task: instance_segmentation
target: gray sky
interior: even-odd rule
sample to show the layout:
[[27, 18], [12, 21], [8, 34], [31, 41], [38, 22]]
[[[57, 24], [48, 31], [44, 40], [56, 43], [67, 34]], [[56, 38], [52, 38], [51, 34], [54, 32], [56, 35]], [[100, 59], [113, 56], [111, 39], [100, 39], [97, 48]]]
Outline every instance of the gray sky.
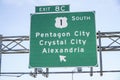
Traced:
[[[8, 36], [29, 35], [30, 33], [30, 14], [35, 12], [35, 6], [57, 5], [68, 4], [70, 5], [70, 11], [73, 12], [91, 11], [95, 11], [96, 13], [96, 33], [99, 29], [102, 32], [108, 32], [115, 31], [119, 31], [120, 27], [120, 1], [118, 0], [75, 0], [77, 1], [69, 0], [62, 0], [64, 1], [58, 0], [54, 0], [56, 1], [50, 0], [18, 0], [0, 0], [0, 26], [0, 34], [2, 34], [4, 36]], [[11, 55], [3, 55], [2, 60], [2, 71], [5, 72], [29, 72], [33, 70], [28, 68], [29, 62], [29, 55], [27, 54], [16, 54], [18, 55], [13, 54]], [[36, 79], [28, 75], [23, 75], [23, 76], [19, 78], [13, 77], [8, 77], [2, 76], [1, 75], [0, 80], [57, 80], [55, 79], [64, 80], [72, 80], [72, 74], [52, 74], [47, 78], [42, 77], [44, 76], [38, 75]], [[120, 62], [119, 64], [120, 58], [120, 56], [117, 51], [115, 55], [114, 52], [103, 52], [109, 54], [103, 54], [103, 60], [104, 68], [105, 70], [109, 70], [113, 69], [115, 70], [120, 69]], [[120, 73], [105, 73], [101, 78], [99, 72], [92, 77], [89, 76], [89, 74], [74, 74], [74, 80], [115, 80], [119, 80], [120, 78]], [[74, 68], [52, 68], [51, 71], [64, 71], [62, 70], [70, 71], [77, 70]], [[99, 66], [98, 68], [95, 68], [95, 70], [99, 70]], [[89, 68], [85, 68], [83, 69], [89, 70]]]

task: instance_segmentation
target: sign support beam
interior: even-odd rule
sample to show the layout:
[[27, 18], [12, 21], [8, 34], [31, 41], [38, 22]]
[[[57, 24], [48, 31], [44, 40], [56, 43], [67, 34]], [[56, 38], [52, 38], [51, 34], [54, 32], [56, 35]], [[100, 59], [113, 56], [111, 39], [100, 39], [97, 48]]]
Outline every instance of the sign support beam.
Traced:
[[[27, 44], [27, 46], [22, 44], [25, 43], [25, 44], [29, 43], [29, 36], [3, 36], [1, 37], [2, 39], [1, 38], [2, 42], [1, 47], [2, 45], [1, 50], [1, 52], [0, 50], [1, 54], [24, 54], [29, 53], [29, 48]], [[101, 32], [99, 33], [100, 39], [101, 37], [101, 44], [102, 44], [102, 42], [104, 42], [104, 40], [102, 40], [103, 39], [115, 38], [120, 37], [120, 32]], [[114, 46], [107, 46], [110, 45], [106, 43], [106, 45], [105, 43], [103, 47], [102, 45], [101, 46], [101, 48], [99, 48], [99, 43], [97, 47], [99, 49], [97, 51], [101, 51], [99, 50], [104, 51], [120, 51], [120, 45], [119, 44]], [[18, 44], [16, 45], [15, 43], [17, 42], [18, 43], [18, 41], [22, 41], [22, 42]], [[97, 35], [97, 41], [99, 39], [98, 36], [98, 32]], [[11, 45], [13, 47], [14, 45], [14, 48], [11, 49]], [[117, 42], [118, 43], [120, 43], [119, 41], [120, 41], [119, 39]], [[116, 42], [117, 41], [113, 42], [116, 43]], [[17, 47], [18, 45], [19, 47], [20, 48]]]
[[2, 45], [2, 35], [0, 35], [0, 76], [1, 74], [1, 68], [2, 56], [2, 51], [1, 53]]
[[100, 31], [98, 31], [98, 35], [99, 45], [99, 54], [100, 66], [100, 74], [102, 77], [103, 73], [102, 72], [103, 68], [101, 67], [103, 67], [102, 62], [102, 55], [101, 44], [101, 40]]

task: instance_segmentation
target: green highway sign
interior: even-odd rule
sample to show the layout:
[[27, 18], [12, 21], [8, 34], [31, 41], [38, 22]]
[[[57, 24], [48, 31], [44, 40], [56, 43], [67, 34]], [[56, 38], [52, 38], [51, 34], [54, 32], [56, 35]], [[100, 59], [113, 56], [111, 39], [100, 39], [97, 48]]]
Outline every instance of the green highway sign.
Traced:
[[31, 17], [31, 21], [30, 40], [30, 61], [29, 63], [30, 67], [67, 67], [86, 66], [97, 66], [97, 57], [96, 42], [96, 38], [95, 19], [95, 13], [93, 12], [67, 12], [65, 13], [58, 13], [40, 14], [32, 14]]
[[69, 11], [70, 7], [69, 9], [69, 5], [55, 5], [53, 6], [37, 6], [36, 5], [35, 10], [36, 14], [38, 12], [62, 12]]

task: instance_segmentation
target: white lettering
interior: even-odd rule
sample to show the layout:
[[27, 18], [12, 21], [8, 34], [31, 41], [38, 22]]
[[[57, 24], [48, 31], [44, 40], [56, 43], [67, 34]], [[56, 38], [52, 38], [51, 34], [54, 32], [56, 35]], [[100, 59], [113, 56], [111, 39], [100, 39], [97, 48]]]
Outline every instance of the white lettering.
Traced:
[[50, 11], [50, 7], [42, 7], [44, 8], [39, 8], [40, 13], [41, 12], [45, 12]]
[[76, 48], [70, 47], [72, 48], [59, 48], [61, 49], [55, 48], [43, 48], [42, 53], [42, 54], [46, 53], [50, 54], [51, 53], [55, 53], [53, 54], [58, 53], [68, 53], [66, 54], [74, 53], [78, 54], [76, 53], [84, 53], [84, 51], [85, 53], [84, 48], [78, 47], [74, 47]]
[[56, 6], [55, 9], [55, 11], [58, 11], [56, 12], [61, 11], [65, 11], [65, 6]]
[[55, 38], [59, 38], [59, 39], [63, 37], [67, 37], [65, 38], [70, 37], [71, 33], [70, 35], [70, 32], [57, 33], [51, 33], [53, 32], [45, 33], [36, 32], [35, 35], [36, 38], [40, 38], [38, 37], [45, 38], [51, 38], [49, 37], [53, 38], [51, 37]]
[[67, 43], [67, 41], [65, 40], [54, 40], [52, 41], [40, 40], [39, 43], [40, 46], [48, 46], [61, 45], [66, 45]]
[[70, 43], [73, 45], [85, 45], [86, 44], [86, 40], [76, 39], [71, 39]]
[[75, 31], [74, 34], [74, 36], [79, 37], [77, 36], [89, 37], [90, 36], [90, 32], [82, 31]]
[[89, 16], [72, 16], [72, 21], [81, 21], [90, 20], [92, 18]]

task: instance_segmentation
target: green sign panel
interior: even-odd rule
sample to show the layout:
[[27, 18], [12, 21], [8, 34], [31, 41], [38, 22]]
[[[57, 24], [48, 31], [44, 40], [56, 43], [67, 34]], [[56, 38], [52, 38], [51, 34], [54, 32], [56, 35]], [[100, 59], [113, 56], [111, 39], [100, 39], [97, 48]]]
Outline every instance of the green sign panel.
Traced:
[[32, 14], [31, 17], [31, 22], [30, 41], [30, 67], [66, 67], [85, 66], [97, 66], [97, 59], [96, 40], [95, 21], [95, 13], [93, 12], [73, 12], [69, 13], [60, 13], [42, 14]]
[[53, 6], [36, 6], [35, 8], [35, 12], [60, 12], [69, 11], [69, 5], [55, 5]]

